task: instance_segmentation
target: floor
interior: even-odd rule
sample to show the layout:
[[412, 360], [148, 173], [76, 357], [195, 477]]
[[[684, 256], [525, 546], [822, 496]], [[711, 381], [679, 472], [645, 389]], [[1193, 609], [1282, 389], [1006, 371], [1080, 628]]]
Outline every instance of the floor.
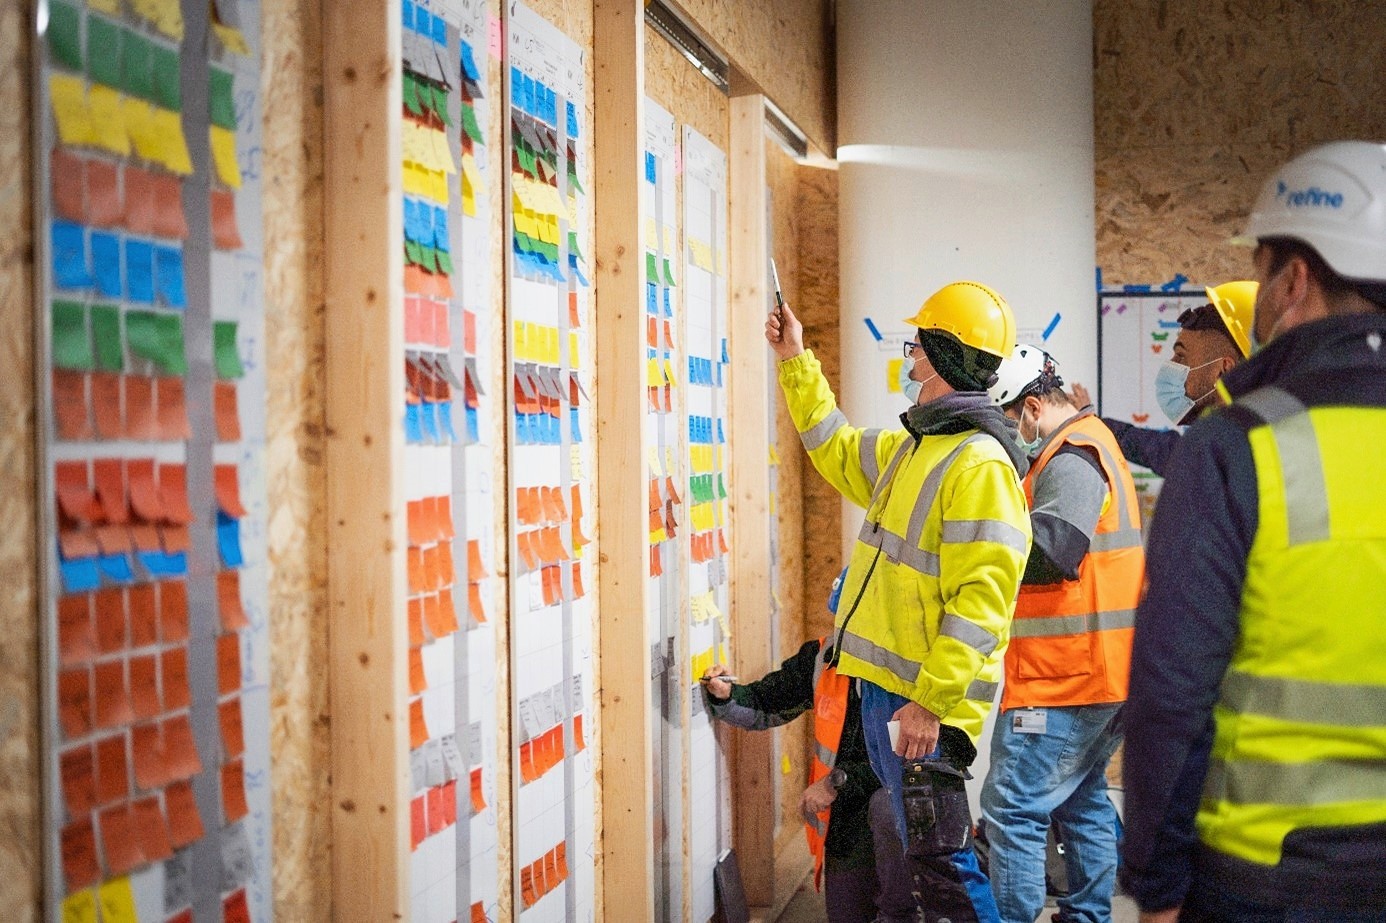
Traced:
[[[826, 917], [822, 896], [815, 892], [811, 878], [796, 893], [778, 919], [778, 923], [825, 923]], [[1112, 923], [1136, 923], [1139, 914], [1135, 905], [1128, 897], [1119, 896], [1114, 899], [1113, 906]], [[1039, 921], [1047, 921], [1050, 913], [1047, 909]]]

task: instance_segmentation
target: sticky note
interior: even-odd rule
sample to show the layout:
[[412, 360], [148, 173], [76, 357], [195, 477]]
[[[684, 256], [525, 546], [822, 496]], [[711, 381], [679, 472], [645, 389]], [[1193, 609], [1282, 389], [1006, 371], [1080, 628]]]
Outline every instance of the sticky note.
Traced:
[[130, 30], [124, 34], [122, 74], [120, 88], [129, 95], [143, 100], [152, 101], [154, 96], [152, 67], [153, 63], [153, 44], [138, 31]]
[[55, 1], [49, 5], [49, 15], [47, 37], [48, 49], [55, 62], [69, 69], [80, 71], [83, 66], [80, 29], [81, 15], [77, 8], [69, 4]]
[[217, 376], [222, 379], [240, 378], [244, 371], [237, 348], [237, 321], [214, 321], [214, 353]]
[[93, 85], [88, 92], [87, 109], [93, 134], [92, 143], [104, 150], [121, 157], [128, 156], [131, 149], [130, 140], [124, 122], [122, 98], [119, 92], [107, 86]]
[[217, 381], [214, 385], [214, 413], [218, 442], [235, 442], [241, 440], [241, 432], [238, 409], [237, 389], [233, 382]]
[[241, 188], [241, 175], [236, 156], [235, 142], [236, 138], [234, 130], [230, 130], [212, 124], [209, 128], [209, 140], [217, 177], [221, 183], [232, 188]]
[[242, 819], [249, 813], [245, 794], [243, 761], [238, 759], [223, 766], [221, 772], [221, 782], [224, 817], [227, 823], [233, 823]]
[[151, 72], [153, 87], [153, 102], [159, 107], [176, 113], [181, 112], [181, 64], [177, 50], [155, 42], [152, 48]]
[[213, 241], [216, 248], [222, 250], [236, 250], [243, 246], [242, 239], [239, 233], [235, 208], [235, 195], [227, 190], [213, 188], [211, 192], [211, 218]]
[[147, 102], [131, 97], [127, 97], [123, 100], [121, 108], [125, 129], [135, 152], [139, 157], [152, 163], [163, 163], [165, 156], [164, 143], [155, 121], [156, 109]]
[[95, 365], [91, 341], [87, 328], [85, 309], [81, 303], [66, 301], [53, 301], [52, 306], [52, 362], [55, 367], [63, 368], [89, 370]]
[[129, 301], [145, 304], [153, 304], [155, 297], [154, 247], [147, 243], [127, 238], [124, 243], [126, 268], [127, 296]]
[[[159, 619], [161, 640], [166, 643], [181, 643], [189, 638], [187, 593], [185, 581], [179, 580], [166, 580], [159, 583]], [[169, 695], [166, 688], [165, 695]]]
[[172, 857], [172, 852], [166, 820], [157, 798], [147, 798], [132, 804], [131, 814], [139, 839], [139, 844], [146, 862], [160, 862]]
[[217, 533], [218, 547], [223, 567], [231, 568], [243, 566], [244, 560], [240, 542], [239, 525], [238, 520], [217, 513]]
[[[96, 893], [88, 888], [70, 894], [62, 900], [61, 911], [63, 923], [98, 923]], [[71, 888], [72, 884], [70, 879], [68, 883]]]
[[111, 88], [121, 87], [122, 71], [123, 29], [111, 21], [99, 16], [88, 16], [87, 21], [86, 48], [87, 55], [87, 73], [91, 80]]
[[153, 179], [153, 196], [154, 206], [152, 226], [152, 233], [158, 237], [181, 240], [188, 236], [188, 228], [184, 214], [182, 194], [182, 183], [178, 178], [171, 176], [158, 176]]
[[69, 146], [88, 146], [96, 144], [97, 134], [89, 113], [85, 86], [82, 78], [63, 74], [50, 74], [49, 79], [49, 89], [50, 99], [61, 142]]
[[112, 298], [121, 298], [123, 294], [122, 281], [120, 240], [116, 235], [103, 232], [92, 231], [90, 235], [90, 245], [92, 261], [92, 273], [98, 290], [104, 296]]
[[171, 845], [176, 849], [181, 848], [201, 838], [205, 833], [191, 786], [187, 781], [174, 783], [165, 789], [165, 799], [169, 822], [169, 828]]
[[[209, 112], [211, 124], [234, 132], [237, 126], [233, 98], [233, 73], [212, 66], [209, 70]], [[406, 86], [409, 79], [406, 73]]]
[[93, 284], [87, 267], [85, 237], [83, 227], [72, 222], [54, 221], [51, 226], [50, 233], [53, 267], [53, 280], [56, 287], [67, 289], [85, 289]]
[[178, 315], [135, 310], [125, 314], [127, 343], [133, 355], [151, 361], [165, 374], [184, 376], [187, 371], [182, 318]]
[[[86, 888], [96, 883], [101, 875], [97, 857], [95, 830], [91, 820], [84, 818], [63, 827], [61, 834], [61, 846], [62, 864], [65, 882], [69, 890]], [[79, 899], [76, 910], [83, 913], [87, 912], [87, 903]], [[91, 916], [78, 918], [95, 920], [94, 895], [90, 909]], [[86, 890], [85, 895], [92, 896], [92, 892]], [[66, 900], [63, 907], [66, 913], [67, 907]]]
[[[156, 293], [162, 303], [171, 307], [182, 308], [186, 306], [186, 298], [184, 282], [183, 255], [181, 248], [158, 246], [154, 248]], [[95, 240], [93, 240], [93, 258], [95, 263]]]
[[193, 169], [182, 127], [181, 118], [176, 111], [155, 106], [151, 110], [149, 129], [152, 137], [157, 140], [159, 155], [156, 159], [173, 172], [184, 176], [192, 174]]

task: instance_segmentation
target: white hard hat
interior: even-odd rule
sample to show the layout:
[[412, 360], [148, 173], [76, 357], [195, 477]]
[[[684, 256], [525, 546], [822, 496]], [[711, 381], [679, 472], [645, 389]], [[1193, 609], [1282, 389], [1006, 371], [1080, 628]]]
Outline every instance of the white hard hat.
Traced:
[[1386, 145], [1363, 141], [1341, 141], [1318, 146], [1289, 161], [1265, 183], [1243, 232], [1232, 242], [1253, 245], [1260, 239], [1274, 237], [1293, 238], [1312, 246], [1334, 272], [1351, 280], [1386, 281]]
[[1038, 346], [1017, 343], [1009, 359], [1003, 360], [997, 371], [997, 382], [987, 391], [993, 405], [1004, 407], [1019, 399], [1048, 373], [1058, 383], [1057, 367], [1051, 356]]

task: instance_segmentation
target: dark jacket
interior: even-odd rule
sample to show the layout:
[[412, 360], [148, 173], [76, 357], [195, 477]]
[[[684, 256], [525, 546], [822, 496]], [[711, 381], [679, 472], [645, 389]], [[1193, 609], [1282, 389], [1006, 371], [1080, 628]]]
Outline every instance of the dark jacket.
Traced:
[[[1125, 802], [1122, 882], [1143, 909], [1156, 910], [1181, 905], [1190, 886], [1198, 850], [1194, 822], [1207, 770], [1214, 729], [1212, 710], [1239, 636], [1241, 599], [1249, 552], [1258, 529], [1258, 496], [1256, 474], [1247, 434], [1256, 421], [1236, 405], [1216, 410], [1193, 424], [1179, 443], [1170, 462], [1147, 545], [1147, 593], [1138, 610], [1133, 652], [1124, 759]], [[1288, 390], [1308, 406], [1339, 405], [1386, 407], [1386, 314], [1331, 318], [1294, 327], [1222, 379], [1234, 399], [1271, 383]], [[1386, 834], [1372, 844], [1374, 867], [1386, 866]], [[1343, 579], [1380, 580], [1383, 575], [1356, 574]], [[1233, 883], [1218, 880], [1216, 885], [1235, 890]]]
[[[881, 786], [870, 766], [862, 729], [857, 684], [853, 681], [849, 686], [848, 702], [836, 763], [847, 775], [832, 806], [825, 844], [825, 870], [858, 868], [875, 864], [868, 814], [870, 796]], [[749, 730], [764, 730], [785, 724], [814, 707], [814, 663], [820, 652], [820, 640], [812, 640], [804, 644], [794, 656], [784, 661], [779, 669], [752, 683], [734, 685], [730, 700], [718, 701], [704, 694], [712, 717]]]
[[1173, 429], [1158, 429], [1139, 427], [1119, 420], [1103, 417], [1102, 421], [1113, 433], [1123, 454], [1129, 462], [1145, 467], [1160, 477], [1165, 477], [1172, 456], [1181, 439], [1181, 431]]

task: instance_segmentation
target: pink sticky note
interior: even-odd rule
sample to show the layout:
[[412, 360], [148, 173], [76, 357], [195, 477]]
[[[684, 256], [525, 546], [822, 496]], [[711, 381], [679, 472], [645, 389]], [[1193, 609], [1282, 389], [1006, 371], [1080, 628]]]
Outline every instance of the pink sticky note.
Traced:
[[488, 13], [488, 47], [490, 55], [499, 59], [503, 59], [501, 26], [499, 18], [493, 14]]

